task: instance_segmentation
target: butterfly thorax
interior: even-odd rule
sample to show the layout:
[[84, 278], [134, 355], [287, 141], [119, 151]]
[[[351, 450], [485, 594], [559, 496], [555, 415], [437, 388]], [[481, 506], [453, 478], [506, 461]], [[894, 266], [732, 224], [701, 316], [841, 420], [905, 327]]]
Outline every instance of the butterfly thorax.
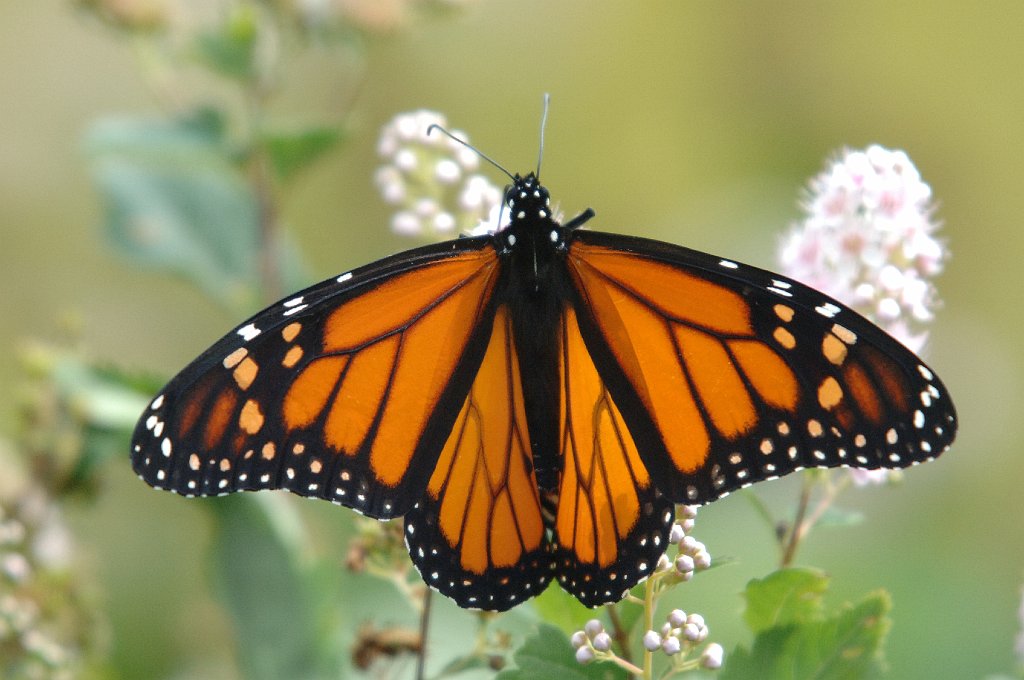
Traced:
[[515, 181], [505, 194], [505, 204], [510, 213], [510, 224], [497, 235], [499, 253], [509, 259], [517, 294], [530, 296], [542, 294], [545, 288], [557, 284], [553, 280], [559, 259], [565, 252], [564, 230], [551, 216], [549, 194], [532, 173], [524, 177], [516, 176]]

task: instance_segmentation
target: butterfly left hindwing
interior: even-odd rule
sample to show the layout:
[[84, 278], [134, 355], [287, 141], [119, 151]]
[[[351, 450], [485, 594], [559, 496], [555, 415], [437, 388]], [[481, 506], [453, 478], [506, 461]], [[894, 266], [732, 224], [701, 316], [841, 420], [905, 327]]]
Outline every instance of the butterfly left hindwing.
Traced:
[[508, 308], [499, 305], [485, 356], [420, 501], [405, 515], [405, 539], [413, 561], [426, 582], [464, 607], [503, 611], [541, 592], [552, 577], [551, 555], [533, 464], [533, 454], [526, 424], [518, 358]]

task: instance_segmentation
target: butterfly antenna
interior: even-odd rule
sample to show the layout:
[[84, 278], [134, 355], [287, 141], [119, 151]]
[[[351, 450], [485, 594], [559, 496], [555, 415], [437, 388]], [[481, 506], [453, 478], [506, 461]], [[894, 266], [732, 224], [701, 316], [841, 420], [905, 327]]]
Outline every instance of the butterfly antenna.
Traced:
[[488, 162], [508, 176], [514, 183], [516, 180], [515, 176], [494, 160], [466, 141], [454, 135], [443, 127], [435, 123], [430, 125], [427, 130], [428, 137], [436, 129], [449, 138], [472, 151], [481, 158]]
[[544, 149], [544, 137], [550, 102], [550, 94], [545, 92], [543, 100], [543, 107], [540, 131], [539, 152], [536, 172], [535, 175], [539, 181]]

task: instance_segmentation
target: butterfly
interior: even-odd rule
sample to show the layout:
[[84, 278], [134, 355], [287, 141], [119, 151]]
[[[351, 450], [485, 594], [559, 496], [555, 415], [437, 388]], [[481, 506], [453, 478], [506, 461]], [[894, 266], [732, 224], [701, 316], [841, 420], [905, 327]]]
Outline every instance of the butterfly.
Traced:
[[579, 228], [594, 215], [590, 209], [562, 225], [552, 217], [548, 190], [532, 174], [515, 175], [503, 199], [510, 223], [496, 233], [453, 240], [399, 253], [312, 286], [261, 311], [230, 332], [175, 376], [147, 407], [134, 432], [130, 453], [134, 470], [150, 485], [188, 496], [220, 495], [243, 490], [281, 489], [337, 503], [379, 520], [404, 516], [404, 535], [411, 558], [426, 583], [463, 607], [501, 611], [539, 595], [553, 579], [588, 607], [614, 602], [650, 574], [665, 550], [676, 504], [705, 504], [750, 484], [809, 467], [900, 468], [931, 459], [950, 448], [958, 424], [953, 404], [937, 375], [902, 344], [841, 303], [784, 276], [668, 243]]

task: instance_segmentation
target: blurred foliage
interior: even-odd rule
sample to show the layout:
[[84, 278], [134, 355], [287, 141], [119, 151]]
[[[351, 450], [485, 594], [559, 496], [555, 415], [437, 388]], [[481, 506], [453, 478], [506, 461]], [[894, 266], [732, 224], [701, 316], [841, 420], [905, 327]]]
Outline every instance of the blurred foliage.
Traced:
[[[178, 273], [202, 289], [204, 293], [231, 309], [250, 309], [258, 302], [262, 271], [260, 267], [260, 197], [245, 176], [244, 160], [254, 151], [233, 148], [226, 136], [227, 121], [223, 113], [206, 107], [169, 121], [141, 119], [105, 119], [94, 125], [85, 142], [93, 163], [92, 171], [106, 209], [105, 230], [110, 243], [133, 264]], [[265, 137], [273, 165], [290, 173], [311, 162], [335, 137], [326, 137], [323, 129], [317, 128], [298, 135]], [[282, 234], [284, 285], [293, 289], [309, 281], [295, 251]]]
[[568, 680], [619, 680], [628, 677], [623, 669], [607, 664], [580, 665], [575, 659], [573, 649], [566, 634], [554, 626], [540, 623], [536, 633], [527, 639], [513, 655], [515, 668], [506, 669], [497, 675], [498, 680], [529, 680], [539, 678], [556, 678]]
[[[1020, 402], [1005, 358], [1014, 356], [994, 332], [1009, 323], [971, 315], [1007, 310], [1005, 277], [1015, 273], [1017, 221], [993, 218], [991, 195], [1008, 195], [1019, 174], [999, 165], [994, 177], [957, 170], [992, 166], [993, 150], [1012, 149], [1022, 108], [1011, 76], [994, 86], [968, 70], [966, 77], [942, 59], [963, 59], [967, 25], [984, 24], [993, 34], [974, 44], [973, 54], [1001, 62], [996, 46], [1019, 44], [1018, 35], [998, 35], [1020, 21], [966, 16], [939, 27], [936, 12], [894, 16], [883, 6], [832, 15], [716, 5], [678, 25], [664, 4], [649, 12], [590, 14], [595, 25], [580, 31], [577, 6], [566, 22], [545, 21], [526, 32], [520, 8], [496, 9], [490, 24], [459, 24], [458, 2], [393, 0], [191, 3], [163, 0], [75, 0], [81, 15], [98, 19], [110, 41], [131, 47], [115, 54], [132, 55], [161, 112], [100, 117], [88, 128], [84, 146], [100, 201], [105, 239], [131, 266], [174, 275], [235, 318], [254, 310], [260, 301], [308, 282], [316, 253], [303, 257], [285, 224], [284, 197], [296, 191], [335, 192], [336, 178], [314, 172], [368, 133], [348, 108], [320, 120], [305, 107], [321, 85], [302, 60], [312, 49], [345, 50], [333, 64], [359, 88], [373, 59], [434, 64], [409, 76], [380, 107], [431, 106], [448, 89], [471, 101], [458, 119], [504, 130], [522, 148], [518, 115], [489, 120], [472, 107], [493, 112], [517, 74], [536, 69], [529, 84], [538, 99], [546, 72], [569, 71], [566, 88], [591, 89], [601, 116], [583, 104], [574, 129], [563, 123], [560, 146], [571, 149], [576, 136], [597, 140], [610, 159], [622, 145], [645, 163], [608, 179], [605, 164], [570, 158], [576, 192], [614, 186], [621, 215], [656, 225], [685, 214], [701, 240], [731, 239], [720, 225], [753, 220], [734, 206], [762, 198], [772, 181], [790, 186], [815, 167], [824, 152], [848, 141], [820, 123], [845, 107], [853, 120], [841, 132], [855, 138], [888, 134], [921, 146], [937, 171], [940, 199], [959, 189], [981, 197], [977, 206], [946, 199], [949, 214], [974, 219], [977, 230], [957, 241], [968, 264], [977, 250], [983, 265], [961, 275], [959, 324], [981, 344], [982, 368], [951, 362], [961, 382], [975, 372], [986, 389], [974, 425], [989, 441], [980, 454], [1007, 442], [1006, 417]], [[0, 677], [232, 677], [353, 677], [360, 667], [373, 676], [410, 676], [417, 645], [417, 593], [408, 562], [394, 567], [395, 545], [388, 526], [357, 530], [345, 511], [318, 523], [316, 511], [299, 512], [291, 498], [267, 494], [189, 503], [188, 526], [211, 531], [205, 562], [188, 552], [181, 559], [202, 563], [231, 631], [230, 660], [200, 658], [220, 649], [223, 636], [205, 641], [211, 609], [202, 607], [208, 584], [167, 596], [188, 613], [134, 610], [158, 631], [127, 655], [116, 646], [133, 633], [107, 617], [92, 561], [124, 560], [124, 555], [93, 554], [67, 538], [69, 518], [102, 501], [125, 467], [130, 428], [166, 376], [141, 376], [81, 349], [76, 342], [27, 344], [21, 353], [16, 432], [0, 446]], [[890, 627], [890, 603], [884, 592], [856, 597], [864, 578], [860, 513], [828, 506], [816, 523], [843, 527], [840, 539], [848, 584], [805, 569], [785, 569], [750, 582], [745, 591], [747, 639], [726, 652], [725, 677], [875, 677], [885, 666], [881, 651]], [[437, 605], [430, 641], [432, 676], [485, 677], [507, 664], [500, 677], [624, 677], [612, 664], [577, 665], [568, 635], [592, 614], [556, 587], [528, 605], [501, 617], [479, 617]], [[972, 553], [992, 555], [987, 583], [959, 581], [945, 569], [876, 562], [911, 597], [948, 611], [991, 595], [993, 584], [1021, 578], [1021, 565], [1000, 562], [995, 553], [1019, 554], [1003, 529], [981, 521], [983, 502], [1012, 487], [1020, 475], [979, 458], [952, 482], [939, 475], [931, 529], [961, 542], [941, 550], [966, 552], [963, 535], [983, 541]], [[992, 611], [969, 628], [949, 626], [959, 649], [942, 668], [1007, 666], [1018, 620]], [[696, 69], [670, 79], [685, 95], [661, 115], [638, 93], [650, 87], [646, 51], [659, 29], [668, 32], [674, 61]], [[912, 48], [936, 75], [917, 93], [906, 94], [888, 75]], [[901, 678], [936, 662], [939, 637], [933, 635], [903, 642]], [[757, 205], [758, 216], [737, 248], [753, 254], [770, 242], [766, 225], [785, 222], [777, 205]], [[777, 146], [789, 165], [721, 186], [730, 164], [772, 158]], [[644, 627], [640, 607], [599, 612], [605, 624], [627, 630], [634, 647]], [[929, 630], [916, 603], [897, 600], [895, 629]], [[115, 537], [149, 546], [179, 540], [161, 521], [145, 525], [146, 536]], [[30, 328], [31, 315], [52, 319], [46, 297], [29, 299], [14, 320]], [[900, 547], [925, 535], [904, 515], [893, 525]], [[503, 33], [530, 33], [530, 49], [496, 49]], [[711, 623], [735, 619], [734, 590], [727, 589]], [[368, 568], [344, 569], [344, 547], [351, 536]], [[146, 495], [147, 508], [118, 506], [113, 515], [157, 513], [168, 507]], [[401, 32], [438, 16], [447, 25], [431, 35]], [[134, 333], [122, 299], [111, 333]], [[688, 31], [710, 25], [733, 31], [704, 42]], [[973, 498], [972, 512], [947, 510], [952, 492]], [[130, 565], [148, 588], [180, 588]], [[764, 508], [769, 533], [786, 534], [787, 523]], [[606, 23], [644, 43], [603, 39]], [[123, 83], [88, 82], [113, 101]], [[742, 542], [752, 534], [735, 524], [721, 535]], [[779, 114], [782, 99], [805, 110], [805, 117]], [[535, 59], [557, 44], [565, 63]], [[452, 61], [466, 72], [457, 82], [439, 63]], [[455, 31], [477, 42], [471, 51], [449, 39]], [[656, 145], [637, 143], [647, 129], [660, 130]], [[450, 633], [470, 619], [478, 637]], [[961, 77], [971, 84], [961, 92], [941, 89]], [[829, 587], [843, 604], [827, 607], [823, 599]], [[491, 48], [511, 61], [495, 70]], [[326, 221], [319, 206], [310, 220], [319, 230]], [[661, 202], [638, 200], [637, 184]], [[95, 26], [77, 25], [77, 33], [105, 34]], [[672, 164], [696, 155], [692, 171]], [[980, 290], [997, 291], [992, 299], [971, 299]], [[1006, 519], [1006, 503], [998, 502], [995, 517]], [[977, 651], [987, 649], [1006, 649], [1005, 658]], [[895, 27], [884, 34], [862, 22]], [[278, 99], [289, 85], [300, 94]], [[696, 586], [687, 595], [705, 602]]]
[[722, 675], [723, 679], [763, 678], [767, 680], [796, 680], [802, 678], [876, 678], [883, 673], [881, 646], [891, 625], [888, 616], [892, 604], [884, 591], [868, 595], [856, 603], [842, 605], [837, 612], [825, 614], [822, 598], [829, 581], [822, 573], [807, 569], [785, 569], [749, 583], [745, 595], [747, 607], [744, 618], [755, 636], [751, 647], [740, 646], [728, 656]]

